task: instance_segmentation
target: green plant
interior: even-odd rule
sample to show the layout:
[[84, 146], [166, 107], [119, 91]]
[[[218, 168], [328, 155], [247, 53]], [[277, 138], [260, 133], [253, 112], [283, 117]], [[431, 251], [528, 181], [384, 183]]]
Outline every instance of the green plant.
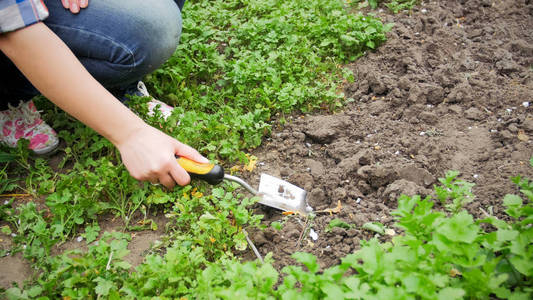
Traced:
[[337, 227], [346, 229], [350, 229], [355, 227], [355, 225], [351, 224], [349, 224], [339, 219], [336, 218], [331, 220], [326, 228], [325, 232], [329, 232], [333, 229], [331, 228]]
[[[459, 211], [463, 208], [465, 204], [472, 202], [474, 200], [474, 196], [471, 192], [472, 188], [475, 184], [464, 181], [457, 178], [460, 172], [456, 171], [447, 171], [445, 178], [439, 178], [439, 182], [444, 186], [435, 186], [435, 191], [440, 202], [450, 211], [454, 213]], [[452, 203], [446, 203], [448, 199], [453, 199]]]
[[120, 299], [119, 292], [123, 280], [128, 277], [131, 265], [122, 259], [129, 251], [127, 247], [128, 235], [115, 232], [111, 234], [106, 233], [97, 244], [89, 246], [88, 252], [83, 253], [79, 250], [73, 250], [57, 256], [50, 260], [50, 271], [42, 274], [36, 281], [37, 285], [33, 285], [27, 290], [22, 291], [15, 287], [7, 290], [6, 294], [9, 299], [31, 298], [46, 294], [46, 299], [54, 298], [85, 299], [96, 296], [111, 299]]

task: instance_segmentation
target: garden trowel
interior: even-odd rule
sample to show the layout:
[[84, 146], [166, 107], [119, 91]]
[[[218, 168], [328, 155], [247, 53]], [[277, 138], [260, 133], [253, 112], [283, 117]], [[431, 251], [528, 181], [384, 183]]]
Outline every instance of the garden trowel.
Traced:
[[282, 210], [299, 213], [305, 216], [313, 210], [306, 202], [306, 191], [286, 181], [266, 174], [261, 174], [259, 186], [258, 190], [256, 190], [243, 180], [241, 178], [230, 175], [224, 173], [224, 169], [219, 165], [208, 163], [199, 163], [183, 157], [179, 157], [176, 161], [193, 177], [205, 181], [212, 185], [220, 183], [224, 179], [236, 182], [245, 188], [254, 195], [260, 198], [259, 203]]

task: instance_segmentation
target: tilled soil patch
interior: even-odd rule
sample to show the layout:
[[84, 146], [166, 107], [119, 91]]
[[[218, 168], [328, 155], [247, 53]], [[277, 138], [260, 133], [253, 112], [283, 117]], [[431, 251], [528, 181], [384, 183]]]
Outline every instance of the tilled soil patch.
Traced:
[[[251, 233], [261, 253], [273, 252], [278, 268], [295, 262], [289, 257], [295, 250], [314, 253], [323, 267], [338, 263], [341, 258], [359, 248], [360, 242], [376, 234], [360, 227], [367, 222], [379, 222], [394, 229], [390, 211], [396, 208], [396, 199], [401, 194], [431, 195], [434, 184], [449, 170], [459, 170], [461, 179], [477, 184], [473, 189], [476, 199], [466, 207], [477, 219], [491, 213], [505, 219], [501, 203], [505, 194], [518, 192], [509, 179], [517, 174], [533, 178], [533, 170], [528, 164], [533, 152], [533, 120], [531, 104], [533, 98], [533, 1], [476, 1], [424, 2], [412, 11], [393, 15], [383, 12], [380, 17], [395, 24], [385, 45], [350, 65], [356, 82], [344, 85], [346, 97], [354, 99], [343, 111], [334, 114], [293, 117], [285, 127], [277, 131], [253, 154], [259, 158], [258, 168], [247, 179], [252, 183], [259, 183], [259, 173], [265, 173], [282, 178], [305, 189], [309, 204], [316, 210], [336, 207], [340, 201], [342, 208], [339, 213], [320, 213], [308, 224], [319, 235], [316, 241], [302, 231], [306, 224], [305, 219], [293, 216], [285, 217], [275, 210], [258, 206], [258, 213], [265, 214], [265, 224], [280, 220], [285, 223], [280, 231], [273, 228]], [[326, 233], [327, 226], [334, 217], [356, 226], [351, 229], [336, 228]]]

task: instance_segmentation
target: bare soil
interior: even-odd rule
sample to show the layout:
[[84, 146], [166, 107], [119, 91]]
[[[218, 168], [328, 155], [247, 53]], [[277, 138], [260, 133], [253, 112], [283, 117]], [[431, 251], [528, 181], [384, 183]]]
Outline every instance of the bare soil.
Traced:
[[[349, 66], [354, 71], [355, 83], [345, 83], [344, 93], [353, 100], [343, 111], [330, 115], [293, 116], [285, 127], [276, 132], [253, 154], [259, 158], [258, 167], [247, 180], [258, 184], [260, 172], [282, 178], [305, 189], [309, 203], [316, 211], [337, 207], [339, 200], [343, 209], [338, 213], [331, 214], [319, 213], [309, 226], [319, 235], [315, 241], [306, 233], [302, 235], [306, 222], [302, 217], [285, 217], [273, 209], [258, 206], [257, 213], [265, 214], [264, 221], [267, 225], [274, 221], [284, 222], [283, 230], [268, 229], [250, 234], [262, 255], [272, 251], [278, 268], [295, 262], [289, 256], [297, 250], [315, 254], [323, 268], [338, 263], [341, 258], [359, 248], [361, 240], [370, 238], [376, 234], [360, 227], [367, 222], [379, 222], [392, 229], [394, 221], [389, 212], [397, 207], [396, 199], [401, 194], [431, 195], [434, 184], [449, 170], [461, 171], [460, 179], [478, 184], [473, 189], [476, 199], [466, 207], [476, 218], [483, 218], [487, 212], [503, 218], [502, 199], [505, 194], [518, 192], [509, 179], [517, 174], [533, 178], [533, 169], [528, 164], [533, 152], [533, 102], [533, 1], [489, 0], [451, 1], [426, 1], [412, 11], [393, 15], [383, 11], [381, 18], [395, 24], [386, 43]], [[327, 225], [334, 217], [356, 226], [352, 229], [334, 228], [330, 233], [326, 232]]]

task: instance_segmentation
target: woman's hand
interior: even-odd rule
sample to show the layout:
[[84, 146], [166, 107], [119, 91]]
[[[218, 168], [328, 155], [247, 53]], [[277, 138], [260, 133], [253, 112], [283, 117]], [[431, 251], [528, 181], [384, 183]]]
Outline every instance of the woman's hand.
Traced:
[[[63, 110], [90, 127], [112, 142], [120, 151], [124, 163], [132, 176], [140, 180], [147, 180], [153, 182], [158, 182], [169, 188], [173, 188], [176, 182], [181, 185], [189, 184], [190, 178], [186, 171], [176, 162], [175, 155], [183, 156], [201, 163], [209, 162], [195, 150], [188, 146], [181, 143], [160, 131], [148, 125], [119, 101], [91, 76], [66, 45], [43, 23], [37, 23], [22, 29], [0, 35], [0, 50], [11, 59], [14, 63], [39, 91]], [[66, 78], [74, 78], [84, 84], [57, 84]]]
[[79, 12], [81, 8], [86, 8], [88, 5], [88, 1], [90, 0], [61, 0], [62, 4], [65, 9], [68, 9], [74, 14], [80, 13]]
[[138, 180], [149, 181], [153, 183], [160, 183], [170, 189], [174, 187], [176, 182], [180, 185], [187, 185], [190, 181], [190, 176], [177, 162], [175, 155], [182, 156], [201, 163], [209, 163], [207, 159], [199, 154], [196, 150], [180, 142], [158, 130], [148, 125], [134, 132], [123, 141], [116, 145], [120, 152], [124, 164], [132, 176]]

